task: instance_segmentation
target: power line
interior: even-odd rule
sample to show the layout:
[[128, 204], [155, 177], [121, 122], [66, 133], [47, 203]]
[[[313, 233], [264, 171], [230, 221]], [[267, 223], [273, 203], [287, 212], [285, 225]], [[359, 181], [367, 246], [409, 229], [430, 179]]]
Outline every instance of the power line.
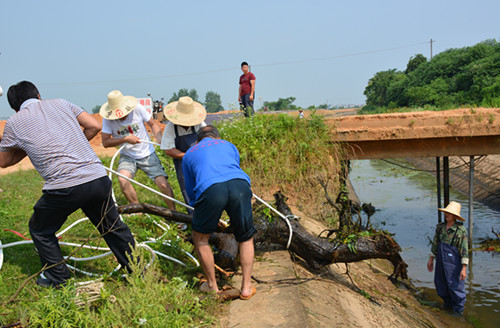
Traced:
[[[191, 76], [203, 75], [237, 70], [240, 67], [229, 67], [227, 68], [223, 68], [205, 71], [187, 73], [162, 75], [148, 77], [126, 78], [110, 80], [99, 80], [75, 82], [53, 82], [39, 83], [42, 85], [48, 86], [65, 85], [80, 85], [100, 83], [114, 83], [126, 81], [137, 81], [152, 80], [176, 78]], [[388, 48], [355, 53], [324, 57], [279, 62], [258, 64], [253, 64], [252, 67], [263, 67], [296, 64], [302, 63], [322, 61], [359, 56], [390, 51], [408, 48], [425, 44], [429, 41], [418, 43]]]
[[308, 59], [298, 60], [294, 61], [280, 62], [265, 64], [257, 64], [252, 66], [260, 66], [258, 67], [269, 66], [279, 65], [292, 64], [303, 63], [307, 62], [322, 61], [334, 59], [344, 58], [357, 56], [376, 53], [384, 52], [402, 49], [412, 47], [419, 45], [428, 44], [427, 40], [426, 42], [422, 42], [413, 44], [396, 47], [369, 51], [349, 54], [340, 55], [334, 56], [324, 57]]

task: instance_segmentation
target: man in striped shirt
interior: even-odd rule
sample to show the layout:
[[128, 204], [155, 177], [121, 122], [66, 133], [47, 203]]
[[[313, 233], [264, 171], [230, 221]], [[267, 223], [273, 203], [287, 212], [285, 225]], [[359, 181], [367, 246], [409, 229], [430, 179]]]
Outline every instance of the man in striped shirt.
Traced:
[[129, 269], [127, 256], [135, 242], [128, 226], [121, 221], [111, 196], [111, 183], [101, 162], [91, 147], [88, 141], [95, 137], [101, 128], [100, 123], [79, 107], [63, 99], [54, 99], [42, 100], [35, 85], [27, 81], [23, 81], [10, 87], [7, 94], [9, 103], [16, 113], [9, 118], [5, 125], [3, 137], [0, 137], [0, 167], [4, 168], [15, 164], [28, 155], [33, 165], [45, 181], [42, 196], [34, 206], [34, 212], [29, 222], [30, 233], [44, 268], [44, 277], [37, 278], [37, 284], [46, 287], [63, 285], [70, 276], [70, 272], [65, 263], [55, 234], [61, 227], [71, 213], [81, 208], [101, 234], [121, 265]]

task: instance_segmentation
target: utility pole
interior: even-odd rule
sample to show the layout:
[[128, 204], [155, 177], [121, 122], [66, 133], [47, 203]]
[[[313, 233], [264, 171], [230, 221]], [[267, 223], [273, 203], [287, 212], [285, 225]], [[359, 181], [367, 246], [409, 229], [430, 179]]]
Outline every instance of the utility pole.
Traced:
[[434, 41], [435, 43], [435, 40], [430, 39], [430, 58], [432, 61], [433, 54], [433, 50], [432, 45]]

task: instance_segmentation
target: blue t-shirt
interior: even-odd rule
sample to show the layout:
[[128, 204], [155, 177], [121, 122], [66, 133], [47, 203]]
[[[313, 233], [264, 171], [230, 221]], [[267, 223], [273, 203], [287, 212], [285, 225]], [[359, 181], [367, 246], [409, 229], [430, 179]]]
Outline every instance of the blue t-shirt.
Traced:
[[250, 178], [240, 167], [240, 158], [239, 153], [236, 147], [226, 140], [209, 138], [204, 138], [202, 141], [188, 149], [183, 158], [182, 163], [182, 168], [185, 179], [185, 184], [186, 190], [190, 199], [190, 205], [193, 205], [201, 194], [207, 189], [214, 184], [224, 182], [235, 179], [241, 179], [246, 180], [250, 185]]

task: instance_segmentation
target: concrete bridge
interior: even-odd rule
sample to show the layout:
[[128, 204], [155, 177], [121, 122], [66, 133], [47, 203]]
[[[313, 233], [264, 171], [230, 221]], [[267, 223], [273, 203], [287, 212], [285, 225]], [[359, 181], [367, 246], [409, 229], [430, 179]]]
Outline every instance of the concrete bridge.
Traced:
[[[500, 108], [463, 109], [435, 112], [431, 111], [420, 112], [338, 117], [334, 118], [326, 118], [326, 122], [330, 126], [332, 134], [332, 141], [345, 143], [347, 147], [346, 159], [412, 158], [425, 157], [436, 157], [437, 196], [438, 208], [443, 207], [441, 203], [441, 167], [440, 158], [443, 157], [442, 167], [444, 202], [445, 207], [449, 202], [449, 165], [448, 156], [470, 156], [469, 169], [469, 210], [468, 217], [469, 243], [472, 247], [473, 218], [474, 160], [474, 156], [496, 154], [500, 154]], [[438, 222], [441, 222], [441, 214], [438, 210]]]
[[471, 156], [491, 154], [500, 154], [500, 108], [478, 108], [476, 109], [462, 109], [436, 112], [432, 111], [370, 115], [360, 115], [330, 118], [326, 117], [326, 122], [331, 127], [333, 141], [345, 142], [348, 146], [347, 159], [403, 158], [408, 157], [435, 157], [461, 155]]

